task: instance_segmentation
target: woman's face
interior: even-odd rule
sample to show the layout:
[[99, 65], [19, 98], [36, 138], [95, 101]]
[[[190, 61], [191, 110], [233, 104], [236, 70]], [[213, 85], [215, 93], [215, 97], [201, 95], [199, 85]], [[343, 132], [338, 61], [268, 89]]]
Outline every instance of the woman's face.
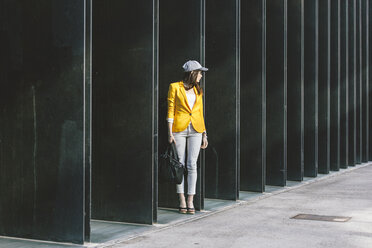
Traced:
[[196, 81], [199, 83], [202, 77], [202, 72], [200, 71], [197, 72], [197, 77]]

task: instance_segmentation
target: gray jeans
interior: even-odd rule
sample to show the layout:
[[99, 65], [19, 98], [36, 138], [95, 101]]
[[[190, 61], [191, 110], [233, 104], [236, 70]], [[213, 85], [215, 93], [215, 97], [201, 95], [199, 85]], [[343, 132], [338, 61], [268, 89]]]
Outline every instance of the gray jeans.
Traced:
[[[193, 128], [191, 122], [188, 127], [184, 131], [178, 132], [173, 133], [176, 143], [176, 147], [180, 162], [185, 166], [185, 157], [186, 145], [187, 147], [187, 165], [186, 163], [188, 174], [187, 173], [188, 190], [188, 195], [195, 195], [196, 191], [197, 171], [197, 161], [200, 150], [202, 139], [202, 133], [199, 133]], [[177, 184], [177, 193], [184, 193], [184, 178], [181, 184]]]

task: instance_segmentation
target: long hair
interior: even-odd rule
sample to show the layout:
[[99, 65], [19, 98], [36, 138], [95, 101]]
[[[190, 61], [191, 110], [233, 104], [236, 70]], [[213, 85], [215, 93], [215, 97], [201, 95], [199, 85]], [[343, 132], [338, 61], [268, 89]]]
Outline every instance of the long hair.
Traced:
[[184, 74], [183, 81], [184, 83], [191, 86], [191, 88], [195, 86], [199, 95], [202, 94], [203, 94], [203, 90], [200, 85], [201, 84], [196, 81], [197, 79], [197, 75], [198, 77], [199, 70], [195, 70], [190, 72], [185, 72]]

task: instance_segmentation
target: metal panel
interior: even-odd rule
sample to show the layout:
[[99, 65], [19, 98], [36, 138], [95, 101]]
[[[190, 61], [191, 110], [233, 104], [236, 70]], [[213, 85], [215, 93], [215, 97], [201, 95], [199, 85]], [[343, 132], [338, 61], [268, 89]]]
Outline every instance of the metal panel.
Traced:
[[318, 172], [318, 92], [318, 17], [318, 0], [312, 1], [304, 1], [304, 86], [304, 117], [305, 123], [304, 127], [305, 131], [304, 138], [304, 175], [307, 176], [316, 177]]
[[156, 59], [156, 43], [154, 27], [154, 0], [128, 1], [115, 0], [109, 1], [103, 1], [95, 0], [93, 4], [93, 34], [92, 61], [93, 81], [92, 156], [92, 218], [108, 220], [152, 224], [153, 220], [154, 197], [154, 187], [153, 170], [156, 166], [157, 152], [156, 133], [157, 111], [156, 107], [157, 85], [154, 63]]
[[91, 119], [92, 109], [92, 94], [91, 75], [92, 63], [91, 65], [92, 47], [91, 48], [92, 40], [92, 0], [86, 0], [85, 23], [85, 85], [85, 112], [84, 116], [85, 120], [84, 127], [85, 125], [85, 176], [84, 180], [85, 188], [85, 227], [84, 225], [85, 236], [84, 238], [85, 242], [90, 242], [91, 232], [91, 175], [91, 139], [92, 123]]
[[340, 126], [340, 168], [347, 168], [348, 164], [348, 109], [348, 47], [348, 0], [340, 0], [340, 56], [340, 90], [339, 95]]
[[356, 131], [355, 138], [355, 160], [357, 164], [361, 164], [361, 135], [362, 137], [361, 130], [362, 132], [361, 123], [362, 125], [361, 116], [361, 107], [362, 99], [361, 88], [362, 90], [361, 83], [361, 62], [362, 57], [361, 50], [361, 11], [360, 0], [355, 0], [355, 38], [356, 36], [355, 45], [355, 102], [355, 133]]
[[0, 235], [77, 243], [84, 243], [84, 67], [84, 1], [53, 1], [49, 0], [35, 1], [10, 1], [0, 0], [0, 82], [3, 89], [0, 94], [0, 155]]
[[330, 55], [330, 122], [330, 169], [334, 171], [338, 171], [340, 167], [340, 0], [331, 1], [331, 17], [330, 44], [331, 48]]
[[319, 59], [318, 68], [319, 72], [318, 77], [318, 106], [319, 142], [319, 163], [318, 172], [325, 174], [329, 173], [330, 167], [330, 0], [321, 0], [319, 3], [319, 34]]
[[238, 175], [240, 147], [239, 141], [240, 133], [240, 115], [239, 106], [240, 70], [239, 72], [240, 61], [239, 57], [240, 53], [239, 45], [240, 25], [240, 0], [233, 1], [206, 1], [206, 63], [210, 69], [206, 76], [205, 97], [205, 107], [208, 136], [210, 147], [206, 152], [205, 163], [205, 196], [208, 198], [214, 198], [232, 200], [238, 200]]
[[153, 0], [153, 46], [153, 62], [152, 66], [153, 70], [153, 123], [153, 130], [154, 134], [153, 141], [153, 159], [154, 163], [153, 172], [153, 182], [154, 180], [153, 189], [153, 223], [158, 221], [158, 170], [158, 160], [159, 148], [158, 144], [159, 122], [158, 116], [159, 116], [159, 58], [159, 0]]
[[240, 136], [241, 148], [240, 179], [240, 189], [245, 190], [261, 192], [265, 191], [266, 143], [266, 77], [266, 15], [266, 0], [255, 0], [251, 1], [241, 1], [241, 72], [240, 97], [241, 125]]
[[[368, 102], [367, 107], [368, 105], [368, 112], [369, 116], [372, 116], [372, 109], [371, 105], [372, 99], [372, 82], [371, 84], [372, 76], [371, 77], [370, 73], [372, 70], [372, 53], [371, 55], [372, 50], [370, 45], [372, 34], [372, 5], [368, 0], [367, 3], [366, 9], [368, 10], [367, 17], [367, 31], [368, 29], [367, 36], [367, 50], [368, 60], [367, 58], [368, 63], [367, 68], [368, 68], [367, 81]], [[368, 138], [371, 142], [372, 140], [372, 121], [368, 120], [368, 131], [369, 129]], [[372, 162], [372, 145], [369, 145], [368, 154], [368, 160]]]
[[303, 42], [304, 18], [303, 8], [304, 4], [303, 0], [288, 0], [288, 21], [288, 103], [288, 154], [291, 154], [288, 157], [288, 179], [293, 180], [302, 181], [304, 172], [304, 162], [303, 158], [304, 152], [304, 85], [303, 77], [304, 65]]
[[[204, 65], [204, 8], [205, 4], [203, 0], [199, 1], [194, 0], [190, 1], [183, 1], [161, 0], [159, 6], [159, 21], [160, 25], [159, 30], [159, 92], [159, 153], [164, 152], [167, 145], [167, 125], [166, 121], [167, 107], [167, 94], [170, 83], [182, 80], [183, 73], [182, 66], [187, 60], [197, 60]], [[175, 208], [179, 206], [175, 184], [159, 183], [159, 206], [164, 207], [171, 207]], [[196, 195], [194, 199], [194, 204], [196, 209], [203, 209], [204, 203], [203, 173], [204, 167], [204, 160], [203, 151], [201, 151], [198, 163], [198, 175]], [[204, 77], [201, 85], [204, 86]], [[208, 78], [208, 71], [205, 75]], [[205, 123], [208, 124], [208, 119]]]
[[362, 117], [361, 125], [362, 129], [361, 134], [361, 162], [367, 162], [368, 160], [369, 141], [368, 136], [368, 122], [369, 118], [368, 107], [368, 88], [367, 79], [368, 69], [367, 65], [368, 65], [367, 35], [368, 31], [367, 27], [367, 20], [368, 15], [367, 4], [368, 6], [367, 0], [361, 0], [361, 33], [362, 37], [361, 42], [362, 42], [361, 49], [361, 57], [362, 61], [361, 65], [362, 73], [361, 85], [362, 83], [361, 90], [362, 105], [361, 109]]
[[285, 186], [287, 177], [287, 100], [287, 0], [267, 0], [267, 7], [267, 76], [267, 137], [266, 183], [270, 185]]
[[356, 65], [355, 67], [356, 59], [356, 41], [356, 33], [355, 4], [355, 0], [349, 0], [348, 3], [348, 65], [348, 165], [353, 167], [356, 163], [356, 127], [356, 113], [355, 108], [356, 98], [355, 94], [356, 92], [355, 88], [356, 74]]

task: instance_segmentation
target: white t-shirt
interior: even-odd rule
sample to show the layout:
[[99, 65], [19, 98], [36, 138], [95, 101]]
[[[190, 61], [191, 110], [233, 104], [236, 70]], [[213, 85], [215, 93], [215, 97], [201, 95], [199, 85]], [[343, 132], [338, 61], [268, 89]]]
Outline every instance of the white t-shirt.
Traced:
[[194, 103], [195, 105], [196, 97], [195, 93], [193, 90], [189, 93], [186, 93], [188, 103], [190, 107], [190, 109], [193, 109]]

